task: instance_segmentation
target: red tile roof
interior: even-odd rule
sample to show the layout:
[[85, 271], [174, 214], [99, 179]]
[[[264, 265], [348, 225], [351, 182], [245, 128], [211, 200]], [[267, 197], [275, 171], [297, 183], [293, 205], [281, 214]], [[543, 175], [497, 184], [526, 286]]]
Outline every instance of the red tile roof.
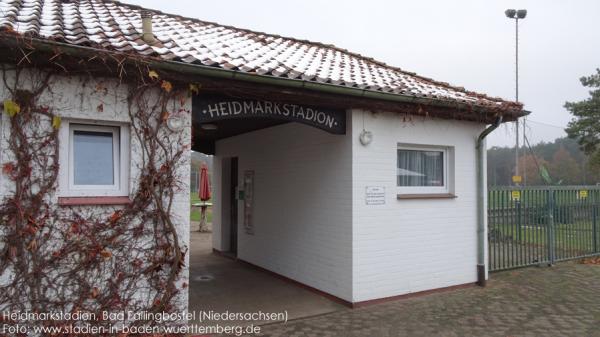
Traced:
[[141, 38], [142, 24], [140, 12], [147, 9], [114, 1], [90, 0], [0, 0], [0, 31], [9, 30], [22, 34], [69, 44], [137, 54], [162, 59], [282, 78], [298, 79], [407, 96], [428, 98], [440, 101], [453, 102], [499, 110], [521, 110], [521, 106], [497, 98], [493, 98], [426, 78], [334, 46], [231, 27], [189, 18], [153, 11], [153, 32], [158, 41], [153, 45], [146, 44]]

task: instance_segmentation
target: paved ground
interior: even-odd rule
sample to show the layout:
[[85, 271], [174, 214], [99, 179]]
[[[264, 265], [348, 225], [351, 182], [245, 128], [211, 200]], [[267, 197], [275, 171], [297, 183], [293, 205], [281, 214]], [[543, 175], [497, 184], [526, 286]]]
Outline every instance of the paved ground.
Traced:
[[[191, 231], [194, 232], [198, 232], [200, 228], [200, 222], [198, 221], [191, 221], [190, 226]], [[208, 222], [209, 223], [206, 223], [204, 228], [203, 231], [205, 233], [211, 233], [212, 231], [212, 223]]]
[[[600, 265], [585, 265], [574, 263], [561, 263], [553, 267], [534, 267], [512, 271], [494, 273], [486, 288], [473, 287], [400, 300], [353, 310], [343, 307], [320, 296], [237, 262], [211, 253], [209, 233], [191, 232], [190, 310], [208, 310], [238, 312], [278, 312], [287, 310], [290, 316], [290, 322], [262, 325], [261, 336], [288, 337], [341, 337], [366, 336], [371, 337], [414, 336], [600, 336]], [[238, 325], [240, 322], [228, 322], [224, 325]]]
[[346, 337], [359, 336], [379, 337], [398, 336], [600, 336], [600, 266], [571, 263], [561, 263], [554, 267], [530, 268], [492, 274], [492, 278], [485, 289], [475, 287], [439, 293], [352, 310], [346, 309], [321, 316], [293, 321], [283, 324], [264, 325], [261, 336], [309, 337], [332, 336]]
[[[341, 305], [333, 302], [321, 296], [229, 258], [216, 255], [212, 253], [211, 234], [192, 231], [191, 237], [189, 309], [198, 312], [212, 310], [219, 313], [228, 312], [247, 312], [251, 313], [260, 311], [272, 313], [277, 313], [287, 311], [290, 319], [323, 314], [346, 308]], [[240, 325], [235, 321], [222, 321], [220, 325]], [[215, 322], [209, 321], [202, 325], [211, 325]]]

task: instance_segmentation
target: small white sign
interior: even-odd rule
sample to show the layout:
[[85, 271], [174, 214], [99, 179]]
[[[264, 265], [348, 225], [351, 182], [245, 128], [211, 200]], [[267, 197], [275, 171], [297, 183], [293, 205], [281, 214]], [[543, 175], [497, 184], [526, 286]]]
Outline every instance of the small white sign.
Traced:
[[366, 192], [365, 197], [366, 205], [384, 205], [385, 203], [385, 187], [383, 186], [367, 186], [366, 188]]

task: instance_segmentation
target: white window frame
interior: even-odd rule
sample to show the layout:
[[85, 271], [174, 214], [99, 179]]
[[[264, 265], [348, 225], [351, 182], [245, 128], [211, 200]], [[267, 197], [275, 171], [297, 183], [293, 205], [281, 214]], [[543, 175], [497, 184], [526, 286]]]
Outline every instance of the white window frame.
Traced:
[[[129, 196], [130, 151], [129, 147], [130, 141], [129, 128], [127, 124], [120, 123], [87, 121], [69, 120], [61, 122], [61, 127], [59, 131], [60, 149], [60, 168], [59, 195], [62, 197], [84, 197]], [[111, 133], [113, 134], [113, 156], [114, 170], [113, 177], [114, 181], [113, 185], [74, 185], [74, 157], [73, 148], [75, 131], [81, 131]]]
[[[396, 176], [395, 176], [397, 192], [399, 194], [452, 194], [454, 186], [454, 148], [450, 146], [424, 145], [398, 143], [396, 153]], [[397, 179], [398, 181], [398, 150], [427, 151], [443, 152], [443, 186], [398, 186]]]

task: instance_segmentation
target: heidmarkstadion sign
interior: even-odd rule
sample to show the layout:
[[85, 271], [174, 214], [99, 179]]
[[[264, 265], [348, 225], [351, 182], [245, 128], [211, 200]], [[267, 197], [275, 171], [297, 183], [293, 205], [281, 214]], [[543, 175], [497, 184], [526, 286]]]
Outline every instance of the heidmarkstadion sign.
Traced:
[[228, 119], [261, 118], [268, 118], [284, 120], [292, 122], [297, 122], [310, 125], [334, 134], [345, 134], [346, 128], [346, 112], [342, 109], [335, 109], [306, 105], [302, 105], [259, 100], [242, 99], [227, 97], [207, 97], [195, 96], [193, 102], [194, 120], [201, 123], [205, 123]]

